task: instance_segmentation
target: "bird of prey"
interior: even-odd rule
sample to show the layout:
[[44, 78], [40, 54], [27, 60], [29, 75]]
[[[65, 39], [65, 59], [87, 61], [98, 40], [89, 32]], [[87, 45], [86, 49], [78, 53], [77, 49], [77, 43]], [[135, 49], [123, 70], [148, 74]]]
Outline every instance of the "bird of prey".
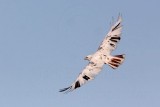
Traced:
[[59, 92], [69, 92], [74, 90], [80, 87], [86, 83], [87, 82], [94, 79], [97, 74], [99, 74], [102, 69], [104, 64], [107, 64], [114, 69], [118, 68], [119, 66], [120, 65], [121, 65], [125, 58], [125, 54], [117, 55], [111, 55], [112, 51], [117, 48], [117, 43], [119, 42], [121, 38], [122, 22], [122, 18], [120, 15], [117, 20], [111, 27], [108, 33], [102, 42], [97, 51], [93, 54], [89, 55], [85, 57], [85, 60], [88, 60], [89, 62], [88, 64], [79, 75], [77, 78], [69, 87], [61, 89], [60, 90]]

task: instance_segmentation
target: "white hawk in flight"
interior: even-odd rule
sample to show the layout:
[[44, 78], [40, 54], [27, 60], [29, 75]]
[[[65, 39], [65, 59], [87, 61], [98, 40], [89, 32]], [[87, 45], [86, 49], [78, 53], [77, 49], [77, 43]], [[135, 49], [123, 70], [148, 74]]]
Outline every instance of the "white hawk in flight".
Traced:
[[85, 60], [88, 60], [89, 62], [88, 64], [79, 75], [75, 81], [71, 84], [72, 85], [66, 88], [62, 89], [61, 88], [59, 92], [68, 92], [73, 91], [73, 90], [78, 88], [85, 84], [87, 82], [94, 79], [96, 75], [98, 75], [102, 69], [104, 64], [107, 64], [114, 69], [118, 68], [120, 64], [124, 61], [125, 57], [125, 55], [124, 54], [118, 55], [111, 55], [111, 52], [117, 47], [117, 43], [120, 41], [121, 37], [122, 24], [122, 20], [121, 16], [119, 16], [117, 22], [111, 26], [110, 30], [102, 42], [97, 51], [93, 54], [89, 55], [85, 57]]

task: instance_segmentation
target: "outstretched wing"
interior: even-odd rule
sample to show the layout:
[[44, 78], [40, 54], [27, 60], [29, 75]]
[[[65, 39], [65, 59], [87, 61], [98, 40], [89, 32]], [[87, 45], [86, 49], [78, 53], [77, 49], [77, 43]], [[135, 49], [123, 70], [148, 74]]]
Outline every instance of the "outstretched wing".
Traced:
[[73, 90], [78, 88], [85, 84], [87, 82], [94, 79], [96, 75], [100, 72], [102, 68], [97, 66], [92, 63], [89, 63], [79, 75], [75, 82], [70, 86], [66, 88], [60, 89], [59, 93], [60, 92], [64, 92], [69, 93], [67, 92], [73, 91]]
[[122, 24], [122, 20], [121, 16], [119, 16], [117, 22], [113, 25], [105, 38], [102, 42], [98, 49], [99, 50], [104, 50], [105, 52], [105, 54], [109, 54], [117, 47], [117, 43], [120, 41], [121, 37], [119, 36], [121, 36]]

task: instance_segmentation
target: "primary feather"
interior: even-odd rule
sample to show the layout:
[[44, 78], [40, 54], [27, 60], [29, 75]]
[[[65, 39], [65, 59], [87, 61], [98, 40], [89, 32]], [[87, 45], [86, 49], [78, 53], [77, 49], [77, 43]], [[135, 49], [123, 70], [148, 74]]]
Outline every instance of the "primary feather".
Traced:
[[125, 56], [124, 54], [120, 55], [118, 55], [112, 56], [111, 53], [117, 46], [117, 43], [120, 41], [121, 37], [120, 38], [122, 27], [121, 22], [122, 24], [122, 19], [120, 15], [117, 21], [111, 28], [107, 35], [102, 42], [98, 49], [94, 54], [90, 55], [88, 55], [85, 59], [89, 61], [88, 65], [87, 65], [79, 75], [76, 80], [72, 83], [72, 85], [66, 88], [60, 90], [59, 92], [68, 92], [73, 91], [73, 90], [78, 88], [85, 84], [87, 82], [94, 79], [96, 75], [100, 74], [99, 73], [102, 69], [104, 64], [107, 64], [114, 69], [118, 68], [120, 64], [124, 61]]

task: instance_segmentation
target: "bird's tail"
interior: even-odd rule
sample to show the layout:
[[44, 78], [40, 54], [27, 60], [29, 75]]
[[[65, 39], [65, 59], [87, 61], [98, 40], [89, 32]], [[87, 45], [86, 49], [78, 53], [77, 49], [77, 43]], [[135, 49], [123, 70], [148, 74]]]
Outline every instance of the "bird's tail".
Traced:
[[120, 64], [121, 65], [122, 64], [125, 58], [125, 54], [123, 54], [121, 55], [109, 56], [107, 57], [107, 61], [106, 61], [108, 65], [114, 69], [118, 68]]

